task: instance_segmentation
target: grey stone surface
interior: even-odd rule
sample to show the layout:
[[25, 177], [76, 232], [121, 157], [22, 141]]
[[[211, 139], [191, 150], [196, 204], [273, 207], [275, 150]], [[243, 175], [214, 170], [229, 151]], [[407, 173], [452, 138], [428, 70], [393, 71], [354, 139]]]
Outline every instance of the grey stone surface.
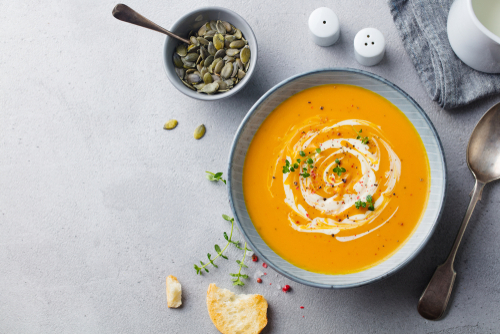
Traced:
[[[448, 164], [449, 188], [444, 215], [432, 239], [418, 257], [397, 274], [377, 284], [348, 290], [321, 290], [295, 284], [268, 269], [262, 285], [250, 278], [244, 288], [231, 288], [238, 292], [263, 294], [269, 301], [269, 323], [264, 333], [499, 333], [500, 323], [499, 184], [488, 185], [476, 209], [455, 263], [458, 276], [449, 311], [443, 321], [429, 322], [417, 315], [416, 303], [436, 266], [446, 258], [469, 200], [473, 179], [464, 160], [469, 134], [485, 110], [500, 99], [498, 95], [457, 110], [442, 110], [426, 95], [397, 34], [385, 1], [213, 1], [209, 4], [225, 6], [243, 15], [255, 30], [261, 52], [256, 74], [246, 90], [229, 99], [211, 103], [191, 100], [174, 89], [164, 74], [161, 61], [162, 35], [117, 21], [110, 15], [115, 1], [51, 0], [42, 2], [22, 0], [0, 3], [0, 268], [0, 333], [217, 333], [206, 312], [205, 295], [209, 282], [230, 289], [229, 272], [235, 270], [238, 252], [231, 250], [231, 261], [220, 262], [220, 268], [200, 277], [191, 266], [211, 251], [214, 243], [223, 243], [222, 233], [229, 225], [219, 217], [230, 212], [224, 185], [207, 182], [203, 171], [225, 171], [232, 137], [246, 112], [265, 91], [289, 76], [312, 69], [336, 66], [362, 68], [383, 76], [407, 91], [425, 109], [440, 134]], [[363, 68], [354, 60], [352, 41], [358, 30], [370, 26], [380, 29], [387, 39], [387, 56], [377, 67]], [[324, 48], [314, 45], [308, 35], [307, 18], [312, 9], [327, 5], [339, 15], [342, 36], [335, 46]], [[174, 2], [133, 0], [127, 4], [167, 28], [176, 18], [192, 8], [208, 4], [189, 0]], [[183, 285], [184, 306], [176, 310], [166, 308], [165, 276], [175, 274]], [[192, 139], [194, 128], [202, 122], [207, 126], [207, 134], [200, 142]], [[172, 117], [178, 119], [180, 125], [172, 132], [162, 130], [163, 123]], [[292, 291], [286, 294], [275, 288], [279, 284], [290, 284]], [[249, 275], [264, 268], [249, 262]]]

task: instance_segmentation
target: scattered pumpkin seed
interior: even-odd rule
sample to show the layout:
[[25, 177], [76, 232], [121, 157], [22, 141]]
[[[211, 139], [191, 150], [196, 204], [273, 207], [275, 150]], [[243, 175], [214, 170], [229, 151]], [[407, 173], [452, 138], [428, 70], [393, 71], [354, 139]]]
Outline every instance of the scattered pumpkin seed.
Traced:
[[164, 128], [166, 130], [171, 130], [175, 128], [178, 124], [178, 121], [174, 119], [173, 119], [169, 120], [169, 121], [165, 123]]
[[206, 130], [205, 126], [202, 124], [195, 129], [194, 134], [194, 138], [198, 140], [202, 138], [204, 135], [206, 131]]

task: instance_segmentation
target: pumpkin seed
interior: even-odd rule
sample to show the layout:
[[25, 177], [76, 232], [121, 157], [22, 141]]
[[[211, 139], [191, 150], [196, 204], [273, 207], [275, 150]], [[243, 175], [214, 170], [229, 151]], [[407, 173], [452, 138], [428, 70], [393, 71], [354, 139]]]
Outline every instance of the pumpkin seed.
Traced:
[[191, 84], [198, 83], [199, 83], [203, 80], [202, 79], [199, 74], [193, 73], [192, 74], [188, 74], [186, 77], [186, 81]]
[[247, 46], [246, 46], [242, 49], [241, 54], [241, 60], [243, 63], [247, 63], [249, 61], [250, 57], [250, 48]]
[[218, 80], [219, 87], [219, 91], [218, 89], [219, 93], [221, 90], [227, 90], [228, 86], [225, 81], [220, 80], [219, 82]]
[[235, 77], [238, 73], [239, 67], [237, 63], [234, 63], [233, 66], [233, 70], [231, 76], [231, 77]]
[[188, 52], [193, 51], [193, 52], [198, 50], [199, 49], [199, 45], [190, 44], [187, 49]]
[[217, 51], [217, 50], [211, 41], [208, 46], [208, 51], [211, 55], [215, 55]]
[[246, 45], [244, 41], [240, 40], [236, 40], [236, 41], [230, 43], [230, 48], [237, 49], [239, 49], [245, 46]]
[[221, 21], [225, 28], [227, 33], [231, 32], [232, 31], [232, 27], [229, 23], [225, 21]]
[[239, 69], [238, 72], [238, 79], [241, 79], [239, 80], [243, 79], [243, 78], [246, 74], [243, 70]]
[[219, 86], [218, 82], [212, 82], [214, 83], [206, 84], [200, 91], [200, 92], [209, 94], [213, 94], [214, 93], [218, 90]]
[[208, 73], [208, 71], [206, 67], [204, 67], [200, 70], [200, 75], [201, 73], [202, 77], [204, 77], [204, 75]]
[[203, 45], [209, 45], [209, 41], [206, 39], [202, 37], [197, 37], [198, 42]]
[[209, 39], [213, 38], [213, 37], [217, 32], [214, 30], [209, 30], [211, 31], [207, 31], [206, 35], [205, 33], [203, 37], [208, 40]]
[[226, 63], [221, 72], [221, 77], [226, 79], [230, 77], [232, 73], [233, 69], [233, 64], [229, 62], [227, 63]]
[[199, 55], [197, 53], [193, 52], [194, 53], [189, 53], [182, 59], [189, 62], [197, 61], [196, 60], [198, 59]]
[[217, 32], [220, 34], [225, 34], [227, 33], [226, 29], [224, 25], [221, 21], [217, 21], [216, 26]]
[[241, 50], [235, 49], [229, 49], [227, 50], [226, 51], [226, 55], [227, 55], [232, 57], [237, 55], [240, 51]]
[[210, 21], [209, 24], [211, 28], [211, 30], [217, 30], [216, 23], [215, 21]]
[[221, 61], [217, 62], [217, 63], [214, 68], [214, 73], [219, 74], [220, 74], [223, 67], [224, 67], [225, 63], [222, 59]]
[[180, 79], [183, 79], [184, 78], [185, 70], [181, 68], [177, 68], [177, 66], [175, 69], [176, 73]]
[[236, 31], [234, 34], [234, 35], [237, 39], [241, 39], [242, 38], [242, 34], [240, 30], [239, 29], [235, 29]]
[[236, 40], [235, 36], [233, 35], [226, 35], [225, 38], [225, 40], [230, 42], [230, 43]]
[[205, 84], [209, 84], [213, 82], [213, 80], [211, 74], [207, 72], [207, 73], [204, 74], [203, 79], [203, 80]]
[[163, 128], [166, 130], [171, 130], [175, 128], [178, 124], [178, 121], [174, 119], [172, 119], [165, 123], [165, 124]]
[[198, 140], [202, 138], [205, 134], [206, 130], [205, 126], [202, 124], [195, 129], [194, 134], [194, 138]]
[[191, 36], [190, 39], [191, 44], [198, 46], [199, 46], [199, 42], [195, 36]]
[[181, 58], [176, 52], [173, 56], [174, 65], [179, 68], [182, 68], [184, 64], [184, 63]]
[[218, 50], [214, 56], [216, 58], [224, 58], [225, 54], [226, 56], [226, 50], [224, 49], [220, 49], [222, 50]]
[[205, 85], [205, 83], [202, 83], [198, 84], [194, 84], [193, 87], [197, 89], [195, 90], [201, 90]]
[[204, 25], [199, 28], [201, 29], [199, 29], [197, 34], [199, 35], [197, 36], [201, 36], [205, 35], [206, 31], [207, 33], [207, 27], [205, 23]]
[[205, 47], [203, 46], [201, 46], [199, 50], [200, 52], [200, 56], [201, 54], [202, 59], [206, 59], [209, 55], [209, 53]]
[[210, 66], [214, 59], [214, 56], [210, 55], [210, 56], [206, 58], [204, 62], [204, 66], [206, 67]]
[[224, 39], [223, 35], [219, 34], [215, 34], [213, 38], [213, 43], [216, 49], [219, 50], [223, 48], [224, 46]]
[[239, 68], [240, 69], [244, 69], [244, 65], [241, 60], [242, 59], [236, 59], [236, 61], [235, 61], [237, 64]]
[[179, 45], [176, 49], [176, 53], [180, 56], [182, 57], [187, 55], [187, 48], [186, 44], [183, 44]]

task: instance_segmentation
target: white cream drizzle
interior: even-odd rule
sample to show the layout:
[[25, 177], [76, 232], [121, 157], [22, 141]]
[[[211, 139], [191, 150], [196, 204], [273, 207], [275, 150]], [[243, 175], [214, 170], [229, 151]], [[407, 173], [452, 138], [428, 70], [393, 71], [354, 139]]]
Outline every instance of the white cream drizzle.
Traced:
[[[380, 136], [373, 136], [368, 140], [376, 146], [375, 153], [371, 153], [368, 145], [363, 144], [360, 139], [348, 138], [329, 139], [320, 143], [321, 153], [314, 155], [314, 165], [319, 165], [337, 156], [341, 164], [344, 155], [348, 154], [357, 159], [361, 168], [361, 176], [353, 187], [355, 194], [344, 194], [341, 199], [335, 199], [335, 196], [323, 197], [311, 191], [311, 177], [299, 177], [299, 185], [294, 187], [286, 182], [291, 173], [283, 173], [283, 185], [285, 193], [285, 202], [306, 224], [294, 221], [289, 213], [289, 218], [292, 228], [300, 232], [313, 233], [336, 234], [342, 231], [346, 231], [363, 225], [372, 223], [382, 213], [389, 203], [391, 196], [383, 196], [391, 193], [399, 179], [401, 172], [401, 161], [386, 141]], [[346, 120], [316, 131], [309, 131], [293, 145], [294, 150], [293, 155], [298, 156], [299, 150], [308, 151], [309, 144], [321, 133], [328, 132], [335, 128], [358, 125], [368, 126], [375, 132], [380, 132], [380, 128], [371, 122], [360, 120]], [[340, 221], [327, 217], [338, 215], [354, 206], [357, 200], [365, 201], [368, 195], [374, 196], [380, 187], [382, 191], [374, 204], [375, 211], [368, 211], [345, 218]], [[380, 141], [389, 160], [389, 169], [383, 174], [385, 179], [382, 185], [377, 183], [375, 172], [379, 170], [381, 157]], [[337, 162], [330, 162], [321, 177], [325, 183], [334, 188], [340, 186], [343, 182], [340, 178], [334, 177], [328, 172], [337, 166]], [[354, 240], [367, 234], [379, 228], [392, 218], [398, 209], [397, 207], [390, 217], [383, 223], [372, 228], [367, 232], [349, 236], [336, 236], [337, 240], [344, 242]], [[308, 205], [307, 209], [296, 203], [296, 197], [300, 195]], [[306, 161], [301, 161], [300, 171], [307, 166]], [[292, 164], [292, 158], [287, 154], [286, 159]], [[327, 216], [326, 218], [318, 215]]]

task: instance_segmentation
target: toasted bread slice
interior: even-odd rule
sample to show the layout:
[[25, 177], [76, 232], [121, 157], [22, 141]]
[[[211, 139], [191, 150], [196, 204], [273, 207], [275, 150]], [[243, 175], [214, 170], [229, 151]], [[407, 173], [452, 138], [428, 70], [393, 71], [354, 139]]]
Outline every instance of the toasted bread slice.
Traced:
[[211, 320], [219, 331], [224, 334], [255, 334], [260, 333], [267, 324], [267, 312], [268, 304], [266, 300], [263, 296], [257, 294], [253, 295], [237, 295], [226, 289], [220, 289], [214, 284], [210, 284], [207, 293], [207, 307]]
[[175, 276], [169, 275], [166, 279], [166, 286], [167, 302], [167, 306], [170, 308], [177, 308], [182, 305], [181, 297], [182, 293], [181, 285]]

